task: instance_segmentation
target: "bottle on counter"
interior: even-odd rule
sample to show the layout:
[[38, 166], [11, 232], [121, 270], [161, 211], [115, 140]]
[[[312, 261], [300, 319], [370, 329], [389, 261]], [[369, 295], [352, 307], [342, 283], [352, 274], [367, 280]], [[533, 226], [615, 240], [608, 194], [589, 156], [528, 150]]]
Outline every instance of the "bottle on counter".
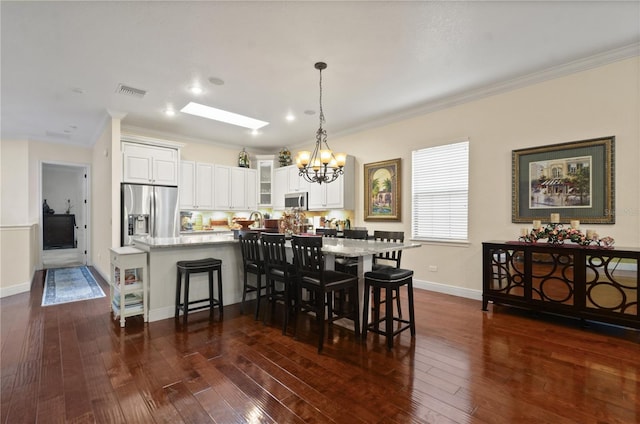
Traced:
[[349, 219], [348, 217], [345, 221], [345, 229], [351, 229], [351, 224]]

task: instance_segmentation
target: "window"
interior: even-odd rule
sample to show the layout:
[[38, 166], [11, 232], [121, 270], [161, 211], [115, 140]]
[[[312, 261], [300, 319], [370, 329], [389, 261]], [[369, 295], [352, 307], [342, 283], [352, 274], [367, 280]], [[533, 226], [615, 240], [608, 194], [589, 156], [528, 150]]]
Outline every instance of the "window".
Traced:
[[437, 241], [454, 241], [466, 242], [468, 237], [468, 180], [469, 158], [469, 140], [451, 144], [412, 151], [412, 238]]

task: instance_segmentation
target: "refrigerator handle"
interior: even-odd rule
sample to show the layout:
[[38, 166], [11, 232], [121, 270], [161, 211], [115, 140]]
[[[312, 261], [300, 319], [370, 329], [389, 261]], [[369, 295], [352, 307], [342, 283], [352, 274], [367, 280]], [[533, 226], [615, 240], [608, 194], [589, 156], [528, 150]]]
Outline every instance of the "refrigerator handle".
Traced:
[[150, 212], [149, 210], [150, 215], [149, 232], [150, 237], [157, 237], [156, 220], [157, 215], [156, 208], [156, 193], [154, 188], [150, 192]]

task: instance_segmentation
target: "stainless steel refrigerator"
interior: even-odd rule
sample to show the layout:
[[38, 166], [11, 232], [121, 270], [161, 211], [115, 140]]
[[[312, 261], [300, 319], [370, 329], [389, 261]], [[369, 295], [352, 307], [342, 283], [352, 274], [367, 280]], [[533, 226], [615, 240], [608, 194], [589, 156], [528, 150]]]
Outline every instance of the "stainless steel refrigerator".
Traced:
[[122, 183], [121, 188], [121, 245], [131, 245], [133, 236], [170, 237], [179, 237], [179, 217], [178, 188], [170, 186], [159, 186]]

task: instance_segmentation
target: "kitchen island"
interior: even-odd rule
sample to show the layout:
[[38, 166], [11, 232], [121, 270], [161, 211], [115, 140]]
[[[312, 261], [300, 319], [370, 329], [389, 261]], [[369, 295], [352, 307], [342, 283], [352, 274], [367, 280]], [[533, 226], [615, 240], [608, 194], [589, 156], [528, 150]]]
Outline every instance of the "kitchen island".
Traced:
[[[222, 260], [222, 276], [224, 305], [230, 305], [241, 301], [242, 293], [242, 258], [238, 240], [234, 238], [232, 233], [192, 235], [171, 238], [161, 238], [139, 237], [134, 238], [134, 244], [136, 248], [148, 252], [149, 294], [149, 322], [174, 317], [175, 295], [177, 275], [176, 262], [182, 260], [196, 260], [210, 257]], [[190, 298], [196, 299], [208, 297], [207, 273], [191, 275]]]

